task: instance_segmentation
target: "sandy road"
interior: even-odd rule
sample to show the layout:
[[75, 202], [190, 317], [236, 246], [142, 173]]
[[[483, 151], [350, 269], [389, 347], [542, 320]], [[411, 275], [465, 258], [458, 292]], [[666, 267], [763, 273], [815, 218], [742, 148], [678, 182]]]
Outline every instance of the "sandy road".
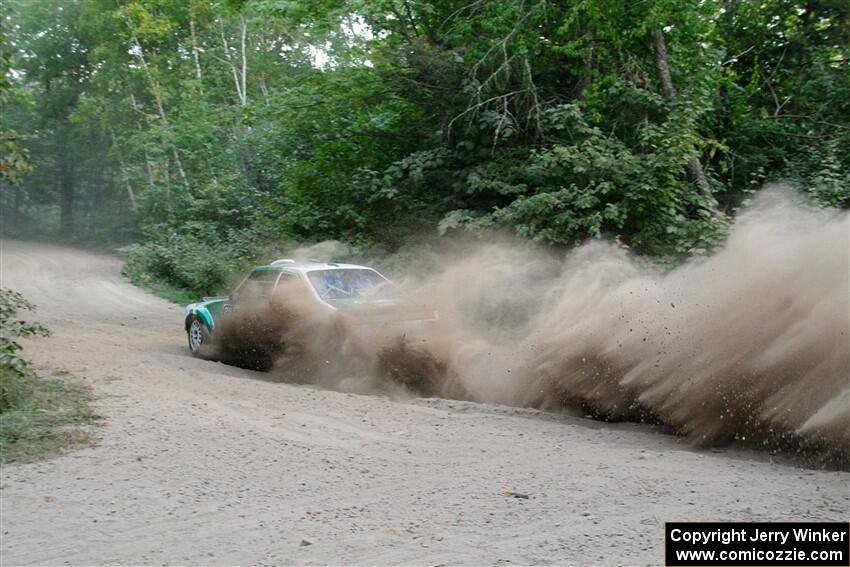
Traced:
[[[492, 564], [659, 565], [662, 560], [664, 520], [846, 520], [850, 514], [850, 473], [806, 470], [748, 453], [693, 451], [678, 439], [638, 425], [612, 426], [567, 416], [460, 402], [353, 395], [269, 381], [266, 375], [190, 358], [185, 347], [181, 309], [125, 283], [114, 258], [48, 245], [3, 241], [0, 250], [1, 286], [16, 288], [39, 306], [38, 317], [54, 331], [52, 338], [27, 341], [26, 352], [44, 374], [64, 370], [92, 385], [103, 420], [96, 445], [41, 462], [4, 466], [0, 483], [0, 562], [4, 564]], [[504, 495], [504, 488], [530, 495], [526, 500]]]

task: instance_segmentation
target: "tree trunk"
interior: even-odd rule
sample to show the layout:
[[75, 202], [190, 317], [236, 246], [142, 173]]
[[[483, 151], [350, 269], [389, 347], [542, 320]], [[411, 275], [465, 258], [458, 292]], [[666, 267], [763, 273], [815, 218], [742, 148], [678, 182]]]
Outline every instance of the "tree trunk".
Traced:
[[131, 184], [125, 163], [123, 157], [117, 144], [117, 140], [113, 131], [110, 128], [110, 134], [112, 139], [113, 147], [115, 147], [119, 162], [123, 180], [126, 188], [131, 209], [135, 211], [137, 208], [137, 202], [135, 194]]
[[[166, 128], [171, 129], [164, 109], [160, 81], [154, 78], [151, 73], [140, 44], [137, 38], [133, 37], [136, 55], [145, 72], [147, 78], [151, 86], [157, 106], [158, 114]], [[176, 147], [172, 143], [171, 148], [173, 157], [184, 187], [188, 189], [189, 185], [187, 176], [178, 152]]]
[[195, 74], [199, 87], [199, 92], [203, 95], [202, 76], [202, 72], [199, 60], [199, 51], [197, 45], [195, 29], [194, 20], [190, 19], [189, 21], [193, 55], [195, 67]]
[[[676, 90], [670, 73], [668, 52], [662, 30], [653, 30], [652, 37], [656, 73], [661, 86], [662, 95], [672, 104], [676, 104], [678, 99]], [[689, 176], [696, 184], [701, 194], [715, 206], [716, 202], [711, 187], [706, 177], [699, 159], [694, 150], [688, 160], [686, 169]]]
[[669, 68], [669, 61], [666, 43], [661, 30], [653, 30], [652, 35], [655, 67], [657, 76], [661, 85], [662, 94], [670, 102], [675, 104], [677, 101], [677, 94], [673, 84]]
[[246, 43], [247, 25], [244, 16], [240, 14], [241, 34], [241, 83], [242, 81], [241, 91], [243, 96], [242, 103], [243, 107], [247, 105], [247, 90], [246, 86], [247, 72], [247, 60]]
[[131, 210], [135, 211], [138, 207], [136, 198], [126, 170], [122, 163], [122, 174], [128, 195]]
[[591, 39], [583, 63], [584, 73], [580, 78], [576, 86], [576, 98], [580, 99], [584, 97], [584, 92], [592, 85], [592, 75], [595, 62], [595, 53], [596, 45], [594, 40]]
[[260, 78], [260, 87], [261, 93], [264, 99], [265, 104], [266, 108], [270, 106], [269, 98], [269, 94], [266, 81], [266, 75], [261, 73]]
[[[148, 152], [147, 147], [144, 147], [144, 155], [149, 187], [154, 187], [155, 181], [152, 161]], [[134, 95], [131, 91], [130, 96], [131, 106], [134, 111], [140, 112]], [[143, 128], [141, 123], [137, 121], [137, 127], [140, 132], [142, 132]]]
[[73, 174], [73, 170], [69, 161], [67, 153], [66, 134], [65, 127], [61, 125], [57, 128], [56, 151], [57, 166], [59, 170], [60, 210], [60, 227], [61, 233], [65, 236], [69, 236], [73, 230], [74, 197]]
[[163, 103], [161, 89], [161, 85], [159, 81], [153, 77], [141, 46], [137, 38], [133, 37], [135, 52], [137, 58], [141, 64], [152, 90], [157, 106], [158, 114], [164, 125], [168, 126], [168, 122]]
[[245, 46], [246, 34], [246, 26], [244, 18], [240, 17], [241, 27], [241, 73], [237, 68], [233, 61], [223, 24], [221, 28], [221, 36], [226, 62], [229, 66], [233, 77], [236, 91], [240, 102], [240, 106], [245, 107], [247, 104], [247, 94], [245, 88], [246, 84], [247, 68], [246, 45]]

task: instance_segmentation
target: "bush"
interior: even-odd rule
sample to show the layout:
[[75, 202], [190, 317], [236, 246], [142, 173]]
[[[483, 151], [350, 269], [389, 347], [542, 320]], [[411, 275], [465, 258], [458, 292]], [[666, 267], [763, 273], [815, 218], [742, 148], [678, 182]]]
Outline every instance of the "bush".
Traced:
[[172, 234], [165, 239], [127, 247], [122, 250], [128, 257], [123, 273], [135, 283], [148, 287], [157, 283], [169, 283], [179, 288], [200, 295], [216, 293], [223, 288], [231, 271], [234, 260], [221, 248], [209, 245], [191, 236]]
[[[34, 311], [34, 306], [19, 293], [7, 288], [0, 288], [0, 368], [5, 368], [21, 376], [27, 371], [28, 362], [17, 353], [22, 349], [20, 345], [15, 339], [28, 336], [46, 336], [50, 333], [47, 328], [37, 323], [30, 323], [17, 319], [18, 310]], [[4, 387], [0, 384], [0, 411], [2, 411], [6, 401]]]

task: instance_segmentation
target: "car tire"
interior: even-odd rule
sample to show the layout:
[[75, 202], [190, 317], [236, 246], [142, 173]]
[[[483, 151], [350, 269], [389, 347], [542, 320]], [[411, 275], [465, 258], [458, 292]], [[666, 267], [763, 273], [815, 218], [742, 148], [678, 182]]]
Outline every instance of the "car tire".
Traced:
[[190, 321], [187, 328], [187, 337], [189, 349], [192, 355], [198, 357], [203, 357], [204, 352], [211, 341], [211, 337], [209, 331], [203, 321], [198, 316], [193, 316]]

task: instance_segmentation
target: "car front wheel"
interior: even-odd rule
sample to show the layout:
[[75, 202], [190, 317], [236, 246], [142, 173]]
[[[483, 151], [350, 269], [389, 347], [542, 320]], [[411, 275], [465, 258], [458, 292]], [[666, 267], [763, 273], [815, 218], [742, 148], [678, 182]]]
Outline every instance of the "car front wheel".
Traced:
[[199, 318], [194, 317], [191, 322], [187, 331], [189, 350], [195, 356], [201, 356], [202, 348], [210, 342], [210, 337], [209, 332], [203, 322]]

